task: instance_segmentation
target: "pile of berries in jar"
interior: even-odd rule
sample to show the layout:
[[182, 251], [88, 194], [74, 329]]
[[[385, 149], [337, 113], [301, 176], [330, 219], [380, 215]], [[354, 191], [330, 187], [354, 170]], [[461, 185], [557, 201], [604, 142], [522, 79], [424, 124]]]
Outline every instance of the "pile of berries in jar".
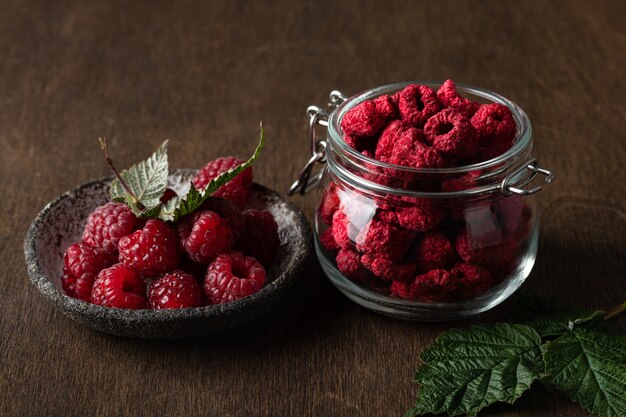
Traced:
[[[87, 218], [81, 241], [73, 244], [65, 251], [62, 284], [65, 295], [105, 307], [133, 309], [155, 309], [190, 308], [225, 303], [240, 299], [260, 291], [266, 283], [266, 270], [271, 267], [280, 247], [277, 224], [271, 212], [247, 207], [253, 184], [253, 172], [250, 166], [214, 192], [199, 209], [175, 222], [166, 222], [156, 219], [137, 218], [125, 203], [110, 202], [96, 208]], [[197, 189], [203, 189], [217, 176], [242, 164], [242, 160], [232, 157], [222, 157], [209, 162], [193, 177], [192, 182]], [[168, 188], [160, 199], [164, 204], [177, 194]]]
[[[520, 265], [535, 218], [532, 207], [521, 196], [496, 193], [450, 198], [417, 198], [400, 194], [370, 193], [348, 182], [334, 179], [332, 169], [317, 210], [318, 241], [339, 272], [358, 286], [399, 299], [425, 303], [460, 302], [481, 296], [507, 279]], [[462, 176], [436, 174], [447, 169], [476, 165], [499, 157], [516, 143], [518, 128], [510, 108], [500, 103], [482, 103], [460, 96], [452, 80], [446, 80], [437, 91], [426, 85], [411, 84], [396, 92], [363, 101], [346, 111], [340, 121], [343, 141], [367, 160], [375, 160], [383, 164], [370, 163], [368, 169], [353, 173], [366, 180], [396, 190], [424, 190], [441, 194], [465, 190], [481, 183], [484, 173], [479, 169], [466, 171]], [[422, 170], [429, 175], [403, 171], [403, 168]]]

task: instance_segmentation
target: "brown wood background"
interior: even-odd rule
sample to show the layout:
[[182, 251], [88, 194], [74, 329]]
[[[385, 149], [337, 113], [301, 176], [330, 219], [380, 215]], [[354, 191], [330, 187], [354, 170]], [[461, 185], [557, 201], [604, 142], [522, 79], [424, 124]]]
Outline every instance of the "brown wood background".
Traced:
[[[332, 88], [349, 94], [398, 80], [451, 78], [495, 90], [521, 104], [534, 124], [536, 153], [542, 165], [558, 171], [558, 181], [538, 195], [543, 212], [539, 258], [526, 287], [589, 307], [605, 308], [623, 301], [626, 239], [625, 198], [625, 97], [626, 5], [623, 1], [525, 2], [389, 2], [385, 1], [249, 2], [239, 0], [195, 2], [151, 1], [3, 1], [0, 7], [0, 173], [2, 180], [0, 235], [0, 415], [63, 416], [173, 415], [276, 416], [401, 416], [413, 403], [417, 387], [411, 382], [420, 350], [450, 325], [409, 323], [385, 318], [362, 309], [337, 293], [316, 264], [275, 309], [251, 325], [211, 338], [173, 342], [133, 341], [100, 334], [71, 321], [47, 304], [28, 280], [22, 254], [23, 237], [33, 217], [49, 200], [84, 181], [107, 174], [97, 143], [97, 136], [106, 136], [121, 167], [146, 156], [163, 138], [171, 138], [171, 165], [197, 168], [210, 158], [226, 154], [249, 155], [257, 138], [259, 119], [265, 124], [269, 144], [255, 171], [257, 181], [284, 192], [307, 157], [305, 108], [310, 104], [324, 104]], [[484, 416], [585, 416], [584, 412], [563, 397], [537, 386], [514, 406], [494, 406]], [[507, 303], [486, 314], [454, 325], [504, 319]], [[293, 199], [311, 217], [314, 195]]]

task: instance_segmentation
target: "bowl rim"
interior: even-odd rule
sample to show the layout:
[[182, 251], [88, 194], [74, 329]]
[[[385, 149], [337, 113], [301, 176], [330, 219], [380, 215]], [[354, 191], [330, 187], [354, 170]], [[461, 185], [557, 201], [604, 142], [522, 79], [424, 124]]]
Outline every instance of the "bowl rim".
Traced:
[[[274, 297], [273, 293], [284, 287], [299, 275], [299, 271], [310, 257], [313, 251], [312, 235], [310, 225], [301, 210], [279, 193], [258, 183], [253, 183], [253, 189], [269, 196], [275, 197], [291, 211], [296, 215], [298, 229], [303, 229], [306, 238], [304, 242], [304, 250], [295, 251], [286, 265], [293, 266], [276, 272], [273, 280], [259, 291], [249, 296], [228, 303], [181, 309], [165, 309], [161, 310], [141, 309], [136, 310], [113, 308], [101, 306], [67, 296], [63, 292], [44, 271], [40, 263], [36, 246], [37, 238], [47, 215], [66, 199], [71, 197], [85, 188], [99, 184], [103, 184], [112, 180], [113, 176], [106, 176], [87, 181], [62, 194], [48, 203], [37, 215], [29, 227], [24, 240], [24, 255], [30, 280], [42, 295], [64, 310], [80, 310], [82, 314], [97, 316], [101, 318], [115, 320], [123, 320], [128, 322], [139, 321], [147, 323], [194, 319], [199, 318], [215, 318], [240, 313], [244, 307], [263, 302]], [[168, 176], [198, 171], [197, 170], [185, 168], [173, 169]]]

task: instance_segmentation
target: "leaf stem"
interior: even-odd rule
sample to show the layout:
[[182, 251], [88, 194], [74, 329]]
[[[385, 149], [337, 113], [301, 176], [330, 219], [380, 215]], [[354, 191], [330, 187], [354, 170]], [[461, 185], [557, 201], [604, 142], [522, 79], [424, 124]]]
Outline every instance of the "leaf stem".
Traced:
[[135, 195], [116, 168], [109, 154], [105, 138], [98, 138], [105, 157], [107, 164], [113, 173], [116, 178], [120, 183], [122, 187], [140, 210], [144, 210], [145, 208], [140, 202], [138, 197]]
[[626, 301], [623, 302], [623, 303], [615, 307], [606, 313], [604, 317], [604, 320], [609, 320], [617, 316], [626, 311]]

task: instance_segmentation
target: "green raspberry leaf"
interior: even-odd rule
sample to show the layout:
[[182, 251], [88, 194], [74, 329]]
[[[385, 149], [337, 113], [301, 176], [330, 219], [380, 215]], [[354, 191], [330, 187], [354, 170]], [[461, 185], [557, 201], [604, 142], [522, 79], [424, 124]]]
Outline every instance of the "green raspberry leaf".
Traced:
[[621, 417], [626, 416], [626, 337], [616, 334], [611, 334], [596, 328], [590, 328], [586, 326], [578, 326], [553, 341], [547, 343], [543, 349], [547, 375], [546, 384], [551, 388], [555, 388], [563, 392], [588, 411], [603, 417]]
[[419, 384], [418, 399], [414, 407], [407, 413], [407, 417], [418, 416], [430, 413], [435, 414], [446, 413], [452, 416], [463, 415], [476, 416], [479, 411], [496, 402], [513, 403], [530, 387], [533, 381], [540, 378], [544, 371], [540, 338], [536, 331], [527, 326], [516, 324], [476, 325], [465, 329], [451, 330], [441, 335], [432, 345], [422, 352], [420, 357], [423, 363], [417, 372], [416, 380]]
[[197, 210], [208, 198], [223, 185], [227, 183], [253, 164], [258, 159], [265, 142], [263, 127], [261, 125], [259, 143], [252, 156], [245, 162], [236, 167], [221, 174], [215, 178], [202, 190], [197, 190], [192, 183], [187, 194], [183, 197], [174, 198], [164, 205], [159, 216], [163, 221], [174, 221]]
[[169, 170], [167, 150], [168, 140], [165, 140], [149, 158], [134, 165], [128, 169], [124, 170], [119, 174], [129, 189], [126, 189], [116, 177], [113, 181], [110, 190], [110, 196], [113, 201], [124, 202], [128, 204], [135, 215], [146, 218], [157, 218], [159, 214], [161, 203], [160, 199], [166, 189]]

